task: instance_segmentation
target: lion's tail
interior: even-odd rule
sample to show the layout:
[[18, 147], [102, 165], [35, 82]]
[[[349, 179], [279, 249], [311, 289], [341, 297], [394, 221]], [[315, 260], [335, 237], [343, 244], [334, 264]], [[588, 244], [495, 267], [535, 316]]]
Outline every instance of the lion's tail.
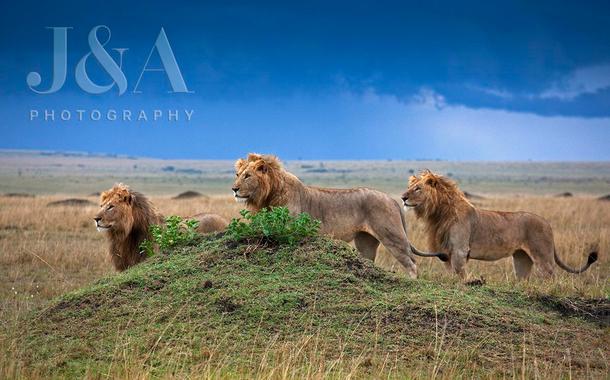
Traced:
[[[445, 262], [449, 260], [449, 256], [444, 253], [432, 253], [424, 252], [420, 251], [409, 242], [410, 249], [413, 254], [418, 256], [425, 257], [438, 257], [441, 261]], [[401, 218], [402, 225], [406, 237], [407, 233], [407, 227], [406, 216], [398, 205]]]
[[581, 273], [587, 270], [591, 265], [597, 261], [598, 257], [598, 251], [592, 251], [589, 255], [587, 261], [581, 268], [577, 269], [572, 268], [563, 263], [557, 254], [556, 249], [554, 249], [554, 258], [557, 265], [564, 270], [570, 273], [577, 274]]

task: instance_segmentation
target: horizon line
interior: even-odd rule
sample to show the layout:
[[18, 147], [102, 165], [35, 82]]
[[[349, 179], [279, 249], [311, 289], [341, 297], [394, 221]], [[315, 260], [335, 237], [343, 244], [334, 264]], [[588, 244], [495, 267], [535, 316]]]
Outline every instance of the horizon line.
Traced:
[[[477, 160], [475, 159], [468, 160], [435, 158], [336, 158], [329, 159], [325, 158], [287, 158], [284, 156], [275, 155], [282, 161], [297, 161], [301, 162], [314, 161], [339, 162], [355, 161], [370, 162], [444, 162], [466, 163], [470, 162], [477, 163], [610, 163], [610, 160], [573, 160], [569, 159], [559, 160], [545, 160], [525, 159], [521, 160], [515, 159], [508, 160], [486, 159]], [[144, 156], [120, 153], [100, 152], [72, 150], [25, 149], [11, 148], [0, 148], [0, 154], [14, 153], [18, 154], [21, 153], [57, 155], [70, 155], [74, 157], [96, 157], [105, 158], [128, 159], [136, 160], [143, 159], [170, 161], [232, 161], [243, 156], [238, 156], [235, 158], [199, 158]], [[249, 151], [244, 153], [244, 156], [250, 153], [269, 154], [274, 155], [274, 153]]]

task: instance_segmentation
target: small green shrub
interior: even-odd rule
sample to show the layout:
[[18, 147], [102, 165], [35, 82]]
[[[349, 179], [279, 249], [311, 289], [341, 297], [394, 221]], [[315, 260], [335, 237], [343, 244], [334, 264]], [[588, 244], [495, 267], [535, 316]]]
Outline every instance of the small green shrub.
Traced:
[[277, 243], [293, 245], [308, 237], [314, 236], [318, 233], [320, 225], [320, 221], [313, 219], [308, 213], [302, 213], [297, 216], [292, 216], [287, 208], [283, 207], [276, 207], [269, 209], [263, 209], [255, 213], [245, 210], [240, 211], [242, 218], [233, 218], [227, 229], [227, 236], [237, 240], [263, 238]]
[[151, 238], [144, 241], [140, 244], [141, 251], [148, 256], [151, 256], [155, 254], [155, 247], [158, 247], [161, 252], [163, 252], [170, 248], [193, 240], [197, 235], [197, 228], [200, 221], [194, 220], [185, 220], [178, 216], [173, 215], [166, 218], [165, 225], [151, 225], [149, 230], [150, 232]]

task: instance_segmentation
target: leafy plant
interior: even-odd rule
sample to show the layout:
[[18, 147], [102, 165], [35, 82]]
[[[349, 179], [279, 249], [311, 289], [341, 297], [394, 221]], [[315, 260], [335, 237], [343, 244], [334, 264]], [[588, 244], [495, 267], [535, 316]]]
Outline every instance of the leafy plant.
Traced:
[[237, 240], [246, 239], [263, 238], [277, 243], [293, 245], [308, 237], [314, 236], [318, 233], [320, 225], [320, 221], [313, 219], [308, 213], [302, 213], [296, 216], [292, 216], [286, 207], [276, 207], [269, 209], [264, 208], [256, 213], [245, 210], [240, 210], [241, 218], [233, 218], [227, 229], [227, 235], [232, 238]]
[[148, 256], [151, 256], [155, 254], [155, 247], [159, 248], [161, 252], [166, 251], [166, 250], [179, 244], [182, 244], [192, 240], [197, 236], [197, 228], [200, 221], [194, 220], [185, 220], [178, 216], [173, 215], [166, 218], [164, 225], [151, 225], [149, 230], [150, 234], [150, 238], [143, 241], [140, 245], [141, 251]]

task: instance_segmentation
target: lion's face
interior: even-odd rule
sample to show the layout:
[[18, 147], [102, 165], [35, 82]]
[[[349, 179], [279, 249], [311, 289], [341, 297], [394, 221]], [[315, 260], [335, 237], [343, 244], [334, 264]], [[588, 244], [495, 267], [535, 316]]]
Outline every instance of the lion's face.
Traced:
[[406, 208], [412, 208], [417, 206], [421, 204], [425, 201], [425, 196], [422, 190], [423, 185], [419, 179], [415, 176], [411, 176], [409, 180], [409, 184], [407, 190], [402, 194], [401, 198], [403, 201], [403, 206]]
[[426, 175], [422, 175], [421, 177], [411, 176], [409, 180], [408, 188], [402, 195], [403, 204], [406, 209], [411, 208], [416, 208], [414, 209], [422, 208], [427, 202], [434, 190], [432, 183], [434, 179]]
[[240, 202], [257, 203], [260, 199], [264, 199], [268, 195], [269, 187], [268, 167], [262, 161], [249, 161], [241, 159], [235, 163], [236, 174], [236, 178], [233, 184], [232, 188], [236, 201]]
[[132, 204], [133, 198], [128, 189], [115, 187], [101, 194], [101, 199], [100, 210], [94, 218], [97, 230], [101, 232], [110, 232], [128, 234], [132, 228], [134, 220], [132, 209]]

